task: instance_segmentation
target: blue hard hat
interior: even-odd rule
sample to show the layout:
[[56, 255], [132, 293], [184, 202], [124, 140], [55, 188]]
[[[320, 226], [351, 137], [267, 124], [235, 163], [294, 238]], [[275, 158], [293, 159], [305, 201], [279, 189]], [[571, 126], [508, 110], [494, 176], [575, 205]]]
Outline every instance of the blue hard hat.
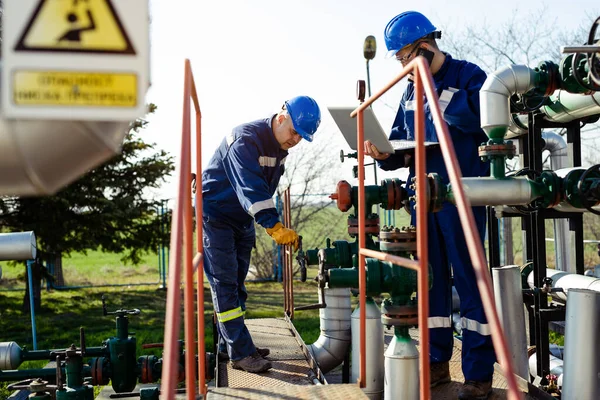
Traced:
[[422, 14], [415, 11], [408, 11], [395, 16], [387, 25], [384, 32], [385, 43], [388, 50], [386, 57], [390, 57], [394, 55], [400, 50], [406, 46], [411, 44], [422, 38], [435, 32], [437, 28]]
[[320, 124], [321, 118], [320, 110], [315, 100], [307, 96], [297, 96], [285, 102], [285, 106], [292, 120], [295, 131], [304, 139], [310, 142], [313, 140], [313, 136]]

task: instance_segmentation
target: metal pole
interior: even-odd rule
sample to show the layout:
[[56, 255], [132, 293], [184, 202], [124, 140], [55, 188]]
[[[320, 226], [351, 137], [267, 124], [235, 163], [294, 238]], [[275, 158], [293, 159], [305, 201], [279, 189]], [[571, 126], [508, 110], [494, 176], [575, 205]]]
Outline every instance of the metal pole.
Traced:
[[515, 373], [524, 379], [529, 379], [527, 352], [527, 341], [525, 327], [525, 320], [522, 297], [520, 267], [517, 265], [492, 268], [495, 301], [498, 312], [505, 334], [512, 339], [509, 342], [510, 352], [515, 368]]
[[30, 311], [32, 327], [33, 349], [37, 351], [37, 337], [36, 333], [35, 312], [34, 299], [33, 290], [32, 267], [31, 267], [35, 260], [27, 260], [27, 271], [28, 277], [29, 293]]
[[562, 398], [566, 400], [577, 399], [600, 399], [600, 359], [598, 355], [600, 348], [600, 343], [597, 339], [597, 335], [600, 330], [600, 293], [584, 289], [571, 289], [568, 294], [566, 315], [564, 371]]

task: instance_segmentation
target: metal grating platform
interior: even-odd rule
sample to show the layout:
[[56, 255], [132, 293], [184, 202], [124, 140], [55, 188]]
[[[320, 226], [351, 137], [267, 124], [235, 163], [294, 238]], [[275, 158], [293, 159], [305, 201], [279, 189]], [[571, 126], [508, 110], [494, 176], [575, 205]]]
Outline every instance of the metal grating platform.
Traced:
[[294, 386], [294, 385], [269, 388], [265, 387], [261, 388], [256, 387], [239, 389], [229, 388], [213, 388], [209, 389], [207, 398], [211, 400], [237, 400], [241, 399], [258, 400], [283, 399], [290, 400], [294, 399], [307, 400], [343, 400], [366, 399], [366, 397], [356, 384], [336, 384], [335, 385], [301, 386]]
[[314, 385], [309, 376], [315, 375], [305, 357], [302, 347], [285, 319], [250, 319], [245, 322], [257, 347], [266, 347], [270, 349], [270, 354], [267, 358], [272, 361], [273, 368], [265, 373], [253, 374], [244, 371], [233, 369], [228, 362], [220, 363], [218, 367], [218, 387], [209, 388], [207, 399], [343, 399], [366, 399], [366, 397], [356, 384]]

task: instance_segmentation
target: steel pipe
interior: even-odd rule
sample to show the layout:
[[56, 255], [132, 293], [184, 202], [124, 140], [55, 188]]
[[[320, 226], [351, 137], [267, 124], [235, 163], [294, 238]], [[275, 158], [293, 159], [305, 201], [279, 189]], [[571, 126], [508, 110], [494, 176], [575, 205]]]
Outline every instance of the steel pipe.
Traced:
[[[366, 385], [363, 391], [368, 398], [374, 400], [378, 400], [382, 398], [384, 390], [384, 337], [383, 326], [381, 322], [381, 312], [373, 300], [369, 297], [366, 301], [367, 310], [365, 310], [366, 318], [366, 363], [367, 367], [366, 372]], [[358, 360], [360, 337], [359, 339], [360, 314], [358, 306], [351, 315], [352, 349], [353, 360]], [[352, 362], [351, 373], [351, 382], [356, 382], [359, 377], [359, 362]]]
[[524, 379], [528, 380], [529, 376], [527, 357], [527, 340], [525, 326], [525, 320], [521, 287], [520, 267], [516, 265], [509, 266], [497, 267], [492, 269], [495, 301], [498, 312], [505, 334], [512, 339], [509, 342], [509, 348], [515, 368], [515, 373]]
[[[559, 387], [563, 385], [563, 378], [564, 374], [563, 367], [564, 364], [562, 360], [551, 354], [549, 357], [550, 359], [549, 369], [551, 374], [557, 375], [557, 383]], [[528, 361], [529, 365], [529, 369], [533, 377], [537, 376], [537, 354], [535, 353], [530, 356]]]
[[[408, 334], [408, 328], [394, 327], [395, 333], [385, 353], [385, 387], [384, 400], [419, 400], [419, 353], [414, 342]], [[398, 329], [402, 329], [406, 330], [406, 334], [402, 335], [398, 334]]]
[[564, 374], [562, 396], [562, 400], [589, 399], [600, 399], [600, 394], [600, 346], [598, 335], [600, 328], [600, 293], [594, 291], [582, 289], [573, 289], [569, 291], [566, 312]]
[[36, 239], [33, 231], [26, 232], [0, 233], [0, 261], [23, 260], [33, 260], [36, 256]]
[[562, 90], [558, 90], [550, 97], [552, 104], [544, 106], [540, 109], [545, 115], [545, 119], [550, 121], [563, 123], [572, 121], [581, 118], [600, 113], [600, 92], [593, 92], [590, 94], [580, 94], [572, 93]]
[[[569, 221], [566, 219], [553, 219], [554, 228], [556, 269], [563, 271], [575, 272], [575, 262], [573, 248], [574, 236], [569, 229]], [[545, 143], [543, 150], [548, 150], [550, 153], [550, 165], [552, 170], [559, 170], [568, 167], [568, 153], [566, 140], [560, 135], [554, 132], [549, 131], [541, 133]]]
[[[471, 206], [496, 205], [523, 205], [528, 204], [536, 198], [529, 180], [525, 177], [518, 177], [503, 179], [497, 179], [490, 177], [463, 177], [461, 180], [465, 194], [470, 201]], [[448, 185], [448, 200], [456, 204], [455, 194], [452, 185]]]
[[319, 310], [320, 318], [320, 325], [321, 333], [318, 339], [312, 344], [307, 347], [315, 359], [323, 373], [328, 372], [343, 362], [351, 340], [351, 313], [350, 288], [335, 288], [337, 289], [325, 288], [325, 302], [328, 306]]
[[[577, 289], [585, 289], [597, 292], [600, 292], [600, 278], [592, 277], [560, 271], [552, 269], [546, 269], [546, 276], [553, 279], [553, 287], [563, 289], [564, 292], [552, 292], [551, 294], [553, 299], [564, 304], [567, 300], [569, 291]], [[530, 288], [534, 288], [534, 284], [533, 271], [527, 276], [527, 282]]]
[[535, 80], [536, 72], [528, 67], [523, 65], [510, 65], [497, 70], [488, 76], [480, 91], [481, 127], [490, 138], [494, 136], [493, 132], [498, 130], [497, 138], [503, 138], [509, 125], [510, 112], [509, 101], [510, 96], [517, 93], [524, 93], [535, 87]]

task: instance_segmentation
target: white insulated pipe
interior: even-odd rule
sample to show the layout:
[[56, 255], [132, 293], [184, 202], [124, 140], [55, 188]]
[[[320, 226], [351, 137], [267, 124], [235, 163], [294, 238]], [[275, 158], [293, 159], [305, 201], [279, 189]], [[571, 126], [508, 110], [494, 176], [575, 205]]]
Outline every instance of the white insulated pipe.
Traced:
[[409, 337], [400, 337], [395, 333], [385, 353], [385, 379], [384, 400], [419, 400], [420, 396], [419, 383], [419, 354], [414, 341]]
[[510, 338], [509, 344], [509, 348], [516, 374], [526, 380], [528, 380], [529, 376], [527, 354], [527, 342], [521, 283], [520, 267], [517, 265], [509, 265], [511, 266], [496, 267], [492, 269], [495, 303], [506, 337]]
[[499, 69], [489, 75], [480, 90], [481, 127], [487, 135], [496, 128], [501, 127], [508, 129], [510, 122], [510, 109], [509, 100], [512, 95], [518, 93], [525, 93], [535, 87], [535, 78], [536, 72], [525, 65], [510, 65]]
[[326, 373], [342, 363], [350, 345], [351, 335], [351, 313], [350, 288], [326, 288], [319, 290], [324, 290], [326, 307], [319, 310], [320, 320], [320, 327], [321, 333], [318, 339], [312, 344], [307, 346], [323, 373]]
[[564, 373], [562, 395], [562, 400], [600, 399], [600, 292], [583, 289], [573, 289], [569, 291], [566, 309]]
[[[558, 288], [562, 288], [564, 292], [552, 292], [551, 294], [554, 299], [562, 303], [566, 303], [567, 301], [569, 291], [576, 289], [586, 289], [597, 292], [600, 292], [600, 278], [592, 277], [560, 271], [552, 269], [546, 269], [546, 276], [552, 278], [553, 282], [553, 287]], [[527, 278], [527, 282], [530, 288], [534, 288], [534, 275], [532, 271]]]
[[[380, 400], [384, 392], [384, 333], [383, 326], [381, 322], [381, 311], [372, 299], [367, 298], [365, 311], [366, 315], [366, 386], [362, 390], [369, 399], [374, 400]], [[351, 382], [356, 382], [359, 377], [360, 335], [360, 310], [358, 306], [352, 314], [351, 319], [352, 345], [352, 355]]]
[[[566, 219], [553, 219], [555, 246], [555, 255], [556, 269], [561, 271], [576, 272], [574, 254], [572, 250], [574, 247], [574, 235], [569, 228], [569, 221]], [[560, 170], [568, 167], [568, 153], [566, 140], [560, 135], [554, 132], [548, 131], [541, 133], [545, 143], [543, 150], [548, 150], [550, 153], [550, 165], [552, 170]]]
[[35, 259], [37, 247], [35, 235], [33, 231], [29, 231], [27, 232], [0, 233], [0, 261], [25, 260], [30, 260]]
[[[563, 360], [551, 354], [549, 356], [550, 361], [549, 364], [550, 373], [557, 376], [557, 383], [559, 387], [563, 385], [563, 378], [564, 374], [563, 367]], [[537, 353], [535, 353], [530, 356], [528, 361], [529, 365], [529, 369], [533, 377], [537, 376]]]
[[[495, 205], [525, 205], [531, 203], [535, 198], [529, 180], [525, 177], [513, 177], [506, 179], [497, 179], [490, 177], [463, 177], [462, 180], [464, 191], [472, 206]], [[449, 193], [450, 201], [455, 202], [452, 193]], [[449, 189], [451, 192], [451, 186], [449, 185]]]
[[570, 93], [564, 90], [557, 90], [549, 99], [554, 103], [544, 106], [540, 110], [546, 115], [544, 119], [555, 122], [566, 122], [600, 113], [600, 91], [593, 92], [590, 94], [584, 94]]

